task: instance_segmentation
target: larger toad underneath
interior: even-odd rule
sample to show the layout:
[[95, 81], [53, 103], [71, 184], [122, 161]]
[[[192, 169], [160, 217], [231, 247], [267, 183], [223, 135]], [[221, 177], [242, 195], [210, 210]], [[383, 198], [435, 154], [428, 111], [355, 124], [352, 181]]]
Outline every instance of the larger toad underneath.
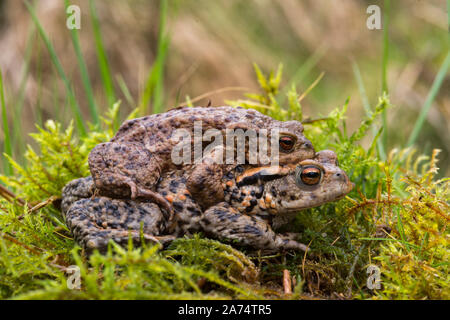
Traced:
[[354, 187], [345, 172], [338, 167], [336, 156], [332, 151], [321, 151], [312, 159], [301, 161], [288, 173], [279, 174], [281, 169], [276, 167], [248, 168], [237, 166], [225, 174], [220, 181], [225, 191], [224, 201], [204, 210], [195, 202], [187, 188], [186, 170], [175, 170], [165, 173], [157, 184], [156, 191], [172, 204], [175, 214], [172, 219], [165, 209], [147, 200], [124, 200], [94, 195], [94, 184], [91, 177], [78, 179], [71, 182], [64, 188], [62, 206], [67, 225], [80, 245], [89, 251], [96, 249], [103, 251], [111, 239], [120, 244], [126, 244], [130, 237], [135, 244], [140, 244], [142, 240], [162, 242], [200, 231], [213, 238], [231, 241], [265, 252], [273, 252], [287, 250], [306, 250], [306, 246], [294, 240], [292, 234], [284, 235], [275, 232], [276, 228], [289, 222], [299, 210], [313, 207], [342, 198]]

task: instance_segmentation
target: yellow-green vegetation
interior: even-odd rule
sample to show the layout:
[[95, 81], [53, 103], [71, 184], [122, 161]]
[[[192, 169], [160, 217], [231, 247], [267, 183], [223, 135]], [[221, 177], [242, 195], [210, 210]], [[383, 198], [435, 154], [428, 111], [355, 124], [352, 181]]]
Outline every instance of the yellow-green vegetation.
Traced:
[[[261, 91], [229, 104], [254, 108], [280, 120], [296, 119], [304, 121], [306, 134], [317, 150], [332, 149], [338, 154], [340, 165], [357, 186], [344, 200], [300, 212], [294, 224], [287, 226], [285, 231], [301, 232], [302, 240], [312, 248], [307, 254], [293, 253], [262, 256], [239, 251], [232, 247], [199, 235], [174, 241], [166, 251], [150, 244], [140, 248], [121, 248], [112, 242], [106, 255], [95, 253], [87, 259], [73, 241], [57, 206], [62, 187], [70, 180], [88, 175], [87, 157], [93, 146], [112, 137], [119, 114], [119, 103], [112, 106], [99, 126], [92, 126], [84, 136], [76, 137], [72, 124], [66, 129], [54, 121], [49, 121], [32, 136], [40, 150], [28, 146], [25, 156], [28, 165], [22, 166], [9, 157], [14, 173], [0, 177], [2, 184], [0, 206], [0, 298], [26, 299], [146, 299], [220, 299], [307, 298], [450, 299], [448, 262], [449, 234], [446, 228], [449, 217], [449, 178], [436, 180], [438, 149], [430, 155], [417, 154], [413, 149], [393, 150], [384, 161], [379, 158], [376, 142], [381, 135], [380, 114], [390, 106], [388, 96], [384, 95], [355, 132], [347, 132], [346, 123], [348, 100], [329, 114], [317, 119], [308, 119], [302, 113], [301, 98], [294, 87], [288, 88], [284, 105], [279, 102], [279, 95], [286, 91], [281, 88], [281, 69], [267, 77], [255, 66]], [[368, 265], [376, 265], [380, 271], [381, 289], [367, 289]], [[74, 265], [80, 267], [81, 289], [69, 289], [67, 268]], [[285, 294], [282, 285], [284, 269], [289, 270], [294, 282], [293, 294]], [[371, 145], [366, 149], [358, 142], [371, 133], [375, 127]]]

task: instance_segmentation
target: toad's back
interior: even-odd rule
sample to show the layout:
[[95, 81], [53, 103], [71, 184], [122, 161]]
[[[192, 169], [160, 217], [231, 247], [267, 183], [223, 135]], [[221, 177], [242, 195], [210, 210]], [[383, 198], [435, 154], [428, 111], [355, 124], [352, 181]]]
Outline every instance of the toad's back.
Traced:
[[[150, 143], [155, 143], [170, 137], [174, 129], [184, 128], [190, 131], [193, 129], [194, 122], [201, 121], [202, 132], [212, 128], [220, 130], [228, 128], [233, 128], [252, 129], [256, 131], [262, 128], [270, 129], [275, 127], [284, 128], [286, 122], [277, 121], [272, 118], [252, 109], [247, 109], [240, 107], [221, 106], [223, 107], [181, 107], [170, 110], [164, 113], [150, 115], [145, 117], [125, 121], [121, 126], [111, 142], [133, 141], [138, 142], [139, 137], [143, 143], [143, 134], [147, 135]], [[303, 127], [300, 122], [295, 121], [296, 125], [295, 131], [299, 133], [303, 132]]]

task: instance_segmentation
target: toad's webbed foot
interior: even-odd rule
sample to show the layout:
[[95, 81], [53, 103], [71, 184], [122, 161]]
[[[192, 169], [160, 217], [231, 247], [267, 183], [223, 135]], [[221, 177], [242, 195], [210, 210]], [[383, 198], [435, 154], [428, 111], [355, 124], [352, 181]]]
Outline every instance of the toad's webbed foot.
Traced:
[[258, 216], [253, 216], [242, 214], [226, 203], [223, 202], [210, 208], [204, 212], [201, 222], [202, 229], [207, 233], [219, 239], [226, 240], [237, 240], [240, 244], [261, 250], [266, 253], [288, 250], [294, 250], [307, 251], [307, 246], [296, 241], [287, 236], [276, 234], [271, 228], [268, 223]]
[[102, 252], [106, 250], [108, 242], [112, 240], [121, 245], [126, 245], [131, 237], [132, 241], [137, 245], [141, 244], [142, 240], [152, 242], [163, 243], [173, 240], [175, 237], [167, 236], [160, 236], [165, 230], [167, 226], [167, 221], [157, 204], [130, 200], [117, 200], [104, 197], [99, 197], [91, 199], [84, 199], [74, 202], [66, 214], [66, 223], [73, 234], [76, 241], [90, 253], [94, 248]]

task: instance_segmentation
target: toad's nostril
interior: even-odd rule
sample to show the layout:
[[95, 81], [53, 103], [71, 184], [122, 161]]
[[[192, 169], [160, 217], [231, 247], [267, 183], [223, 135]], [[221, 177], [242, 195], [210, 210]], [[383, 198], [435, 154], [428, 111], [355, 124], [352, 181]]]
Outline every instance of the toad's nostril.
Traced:
[[308, 149], [313, 149], [312, 143], [308, 141], [309, 142], [303, 142], [302, 146], [301, 147], [301, 148]]
[[334, 175], [335, 179], [339, 180], [340, 181], [346, 182], [347, 180], [347, 178], [345, 174], [341, 172], [336, 172]]

